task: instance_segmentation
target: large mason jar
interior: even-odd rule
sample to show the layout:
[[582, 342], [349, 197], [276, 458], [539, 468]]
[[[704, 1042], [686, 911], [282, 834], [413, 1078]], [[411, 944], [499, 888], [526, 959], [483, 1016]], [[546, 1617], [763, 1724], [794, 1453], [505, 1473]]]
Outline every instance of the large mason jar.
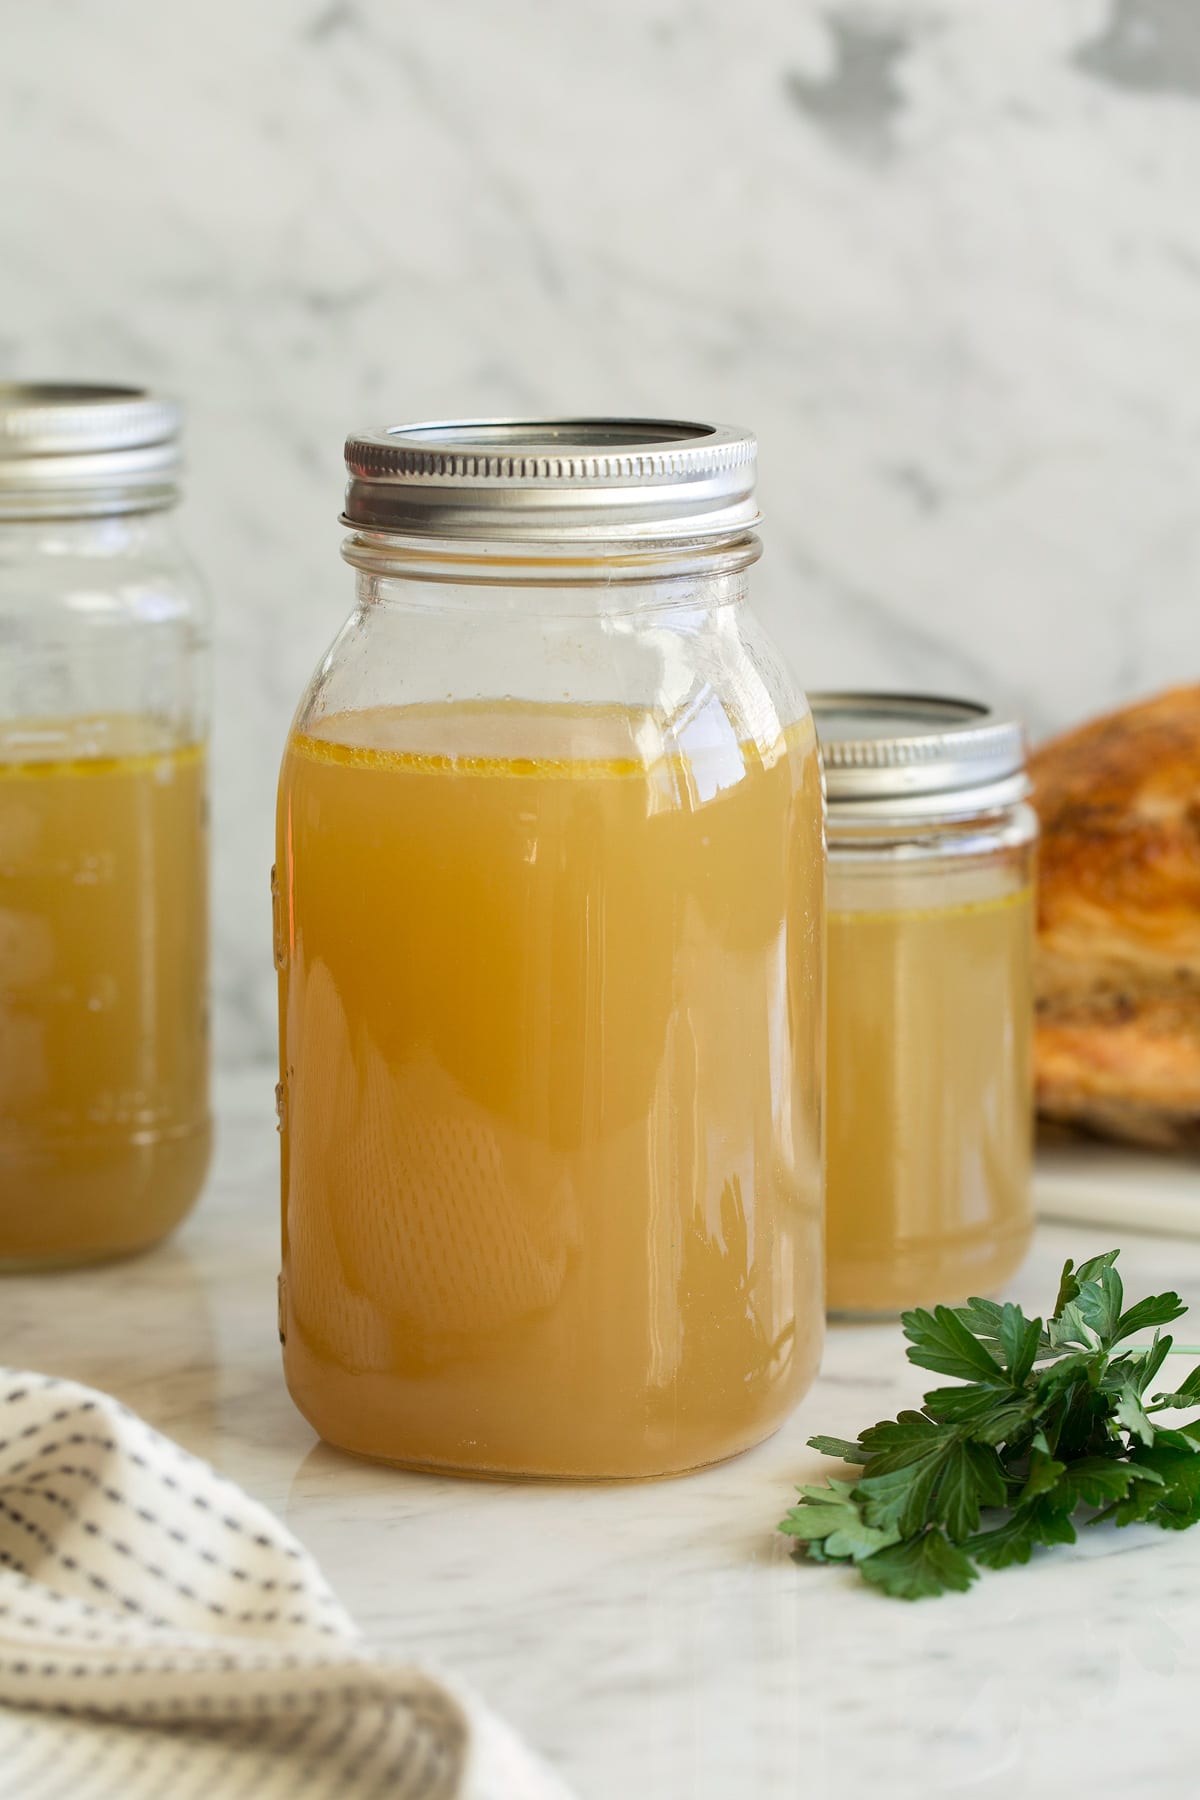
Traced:
[[780, 1424], [814, 1375], [822, 1339], [823, 827], [821, 784], [811, 713], [747, 601], [756, 557], [753, 438], [728, 428], [648, 419], [424, 424], [350, 437], [345, 556], [357, 571], [355, 604], [297, 710], [280, 777], [275, 905], [280, 1004], [283, 1245], [279, 1321], [290, 1393], [322, 1436], [350, 1450], [413, 1466], [524, 1476], [615, 1478], [677, 1473], [745, 1449]]
[[207, 700], [207, 625], [200, 583], [176, 540], [170, 513], [178, 494], [178, 411], [143, 391], [115, 387], [0, 385], [0, 1267], [78, 1261], [130, 1252], [158, 1240], [180, 1220], [198, 1195], [208, 1160], [205, 732]]

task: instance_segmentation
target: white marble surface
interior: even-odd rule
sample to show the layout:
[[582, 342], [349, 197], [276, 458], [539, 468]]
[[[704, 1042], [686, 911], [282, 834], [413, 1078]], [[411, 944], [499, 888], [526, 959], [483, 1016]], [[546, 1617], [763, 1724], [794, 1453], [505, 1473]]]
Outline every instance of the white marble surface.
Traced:
[[[798, 1800], [802, 1796], [1047, 1800], [1069, 1791], [1104, 1800], [1189, 1800], [1200, 1743], [1195, 1697], [1200, 1676], [1200, 1533], [1092, 1532], [1076, 1549], [1044, 1555], [1027, 1569], [984, 1576], [969, 1595], [911, 1606], [883, 1600], [840, 1572], [793, 1564], [774, 1528], [797, 1481], [816, 1479], [827, 1466], [804, 1445], [811, 1432], [844, 1433], [917, 1400], [928, 1379], [905, 1362], [896, 1326], [842, 1327], [831, 1332], [823, 1376], [788, 1426], [770, 1443], [724, 1467], [671, 1483], [593, 1488], [471, 1483], [398, 1473], [355, 1462], [317, 1443], [283, 1391], [273, 1315], [277, 1254], [276, 1146], [267, 1073], [222, 1081], [218, 1164], [202, 1207], [173, 1243], [136, 1262], [53, 1277], [13, 1277], [0, 1284], [0, 1359], [77, 1377], [112, 1391], [277, 1510], [320, 1558], [338, 1593], [378, 1642], [437, 1658], [469, 1677], [590, 1800]], [[1200, 1242], [1123, 1234], [1123, 1269], [1131, 1292], [1174, 1286], [1200, 1306]], [[1053, 1292], [1062, 1258], [1108, 1247], [1107, 1233], [1045, 1226], [1012, 1295], [1035, 1309]]]
[[1194, 1154], [1166, 1156], [1116, 1144], [1097, 1141], [1046, 1145], [1039, 1152], [1038, 1206], [1041, 1216], [1065, 1223], [1081, 1220], [1122, 1234], [1129, 1228], [1187, 1237], [1200, 1237], [1200, 1158]]
[[192, 409], [189, 533], [218, 599], [216, 874], [220, 1044], [234, 1058], [267, 1055], [274, 1031], [265, 882], [277, 753], [295, 698], [347, 606], [350, 579], [337, 558], [341, 436], [353, 424], [480, 411], [654, 410], [744, 421], [760, 431], [768, 553], [757, 575], [762, 608], [809, 684], [890, 682], [986, 692], [1026, 709], [1036, 731], [1198, 668], [1200, 570], [1200, 9], [1193, 0], [693, 0], [462, 0], [431, 6], [380, 0], [60, 0], [5, 9], [0, 67], [0, 161], [9, 173], [0, 238], [0, 374], [148, 379], [180, 391]]

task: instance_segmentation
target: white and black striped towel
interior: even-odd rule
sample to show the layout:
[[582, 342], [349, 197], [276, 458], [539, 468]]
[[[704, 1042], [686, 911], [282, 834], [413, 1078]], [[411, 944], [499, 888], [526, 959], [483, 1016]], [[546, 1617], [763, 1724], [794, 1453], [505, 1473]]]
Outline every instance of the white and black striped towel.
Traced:
[[265, 1508], [108, 1396], [68, 1381], [0, 1369], [0, 1795], [7, 1800], [410, 1800], [563, 1800], [566, 1791], [479, 1702], [431, 1675], [373, 1654], [303, 1548]]

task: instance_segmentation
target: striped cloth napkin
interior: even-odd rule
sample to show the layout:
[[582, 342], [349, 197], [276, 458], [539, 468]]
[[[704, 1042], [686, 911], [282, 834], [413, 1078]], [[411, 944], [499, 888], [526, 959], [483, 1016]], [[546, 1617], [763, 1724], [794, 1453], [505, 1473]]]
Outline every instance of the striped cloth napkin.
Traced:
[[373, 1653], [329, 1589], [314, 1561], [270, 1512], [110, 1397], [69, 1381], [0, 1368], [0, 1792], [17, 1800], [453, 1800], [567, 1800], [566, 1791], [477, 1699], [429, 1673]]

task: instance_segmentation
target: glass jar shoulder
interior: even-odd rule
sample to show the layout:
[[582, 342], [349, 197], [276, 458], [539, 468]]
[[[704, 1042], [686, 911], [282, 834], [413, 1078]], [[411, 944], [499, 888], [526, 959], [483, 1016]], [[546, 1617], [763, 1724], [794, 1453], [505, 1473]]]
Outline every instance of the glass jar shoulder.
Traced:
[[987, 817], [946, 824], [851, 831], [842, 826], [831, 813], [829, 836], [829, 902], [832, 913], [911, 913], [1002, 904], [1031, 893], [1036, 873], [1037, 817], [1030, 805], [1019, 804]]
[[24, 634], [55, 638], [116, 625], [149, 629], [186, 623], [192, 632], [208, 632], [207, 591], [170, 514], [165, 511], [108, 518], [0, 522], [0, 617], [11, 625], [24, 620]]
[[111, 518], [0, 522], [0, 638], [7, 654], [0, 660], [0, 747], [6, 760], [23, 758], [29, 742], [45, 743], [69, 757], [100, 755], [103, 746], [116, 741], [189, 746], [206, 737], [209, 706], [208, 650], [210, 633], [207, 592], [165, 511]]
[[803, 696], [746, 603], [744, 574], [680, 591], [583, 593], [577, 588], [529, 592], [497, 586], [465, 592], [440, 584], [360, 578], [358, 604], [320, 665], [295, 717], [292, 736], [355, 751], [575, 763], [616, 762], [648, 768], [668, 758], [707, 769], [718, 786], [746, 764], [774, 756], [781, 741], [807, 745], [812, 726]]

